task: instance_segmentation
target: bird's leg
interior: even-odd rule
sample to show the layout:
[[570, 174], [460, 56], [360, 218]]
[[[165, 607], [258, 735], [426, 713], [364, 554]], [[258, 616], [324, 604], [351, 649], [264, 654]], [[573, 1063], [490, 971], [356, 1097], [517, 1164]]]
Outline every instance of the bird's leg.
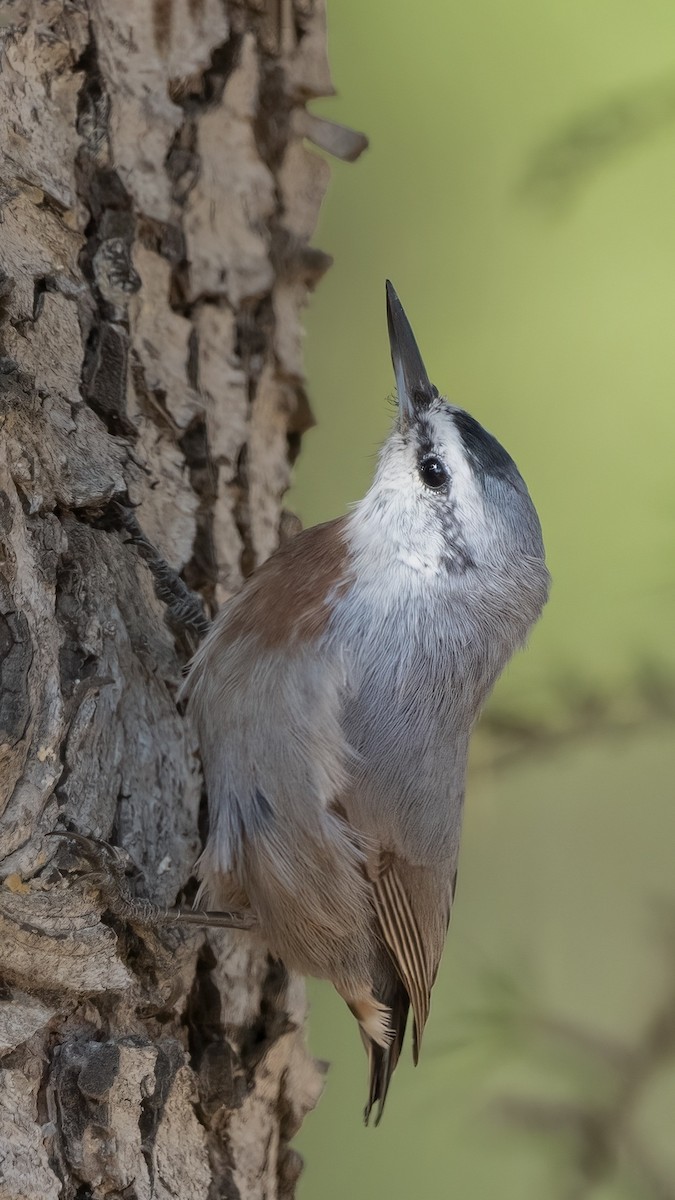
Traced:
[[129, 868], [135, 866], [126, 851], [101, 840], [69, 832], [55, 831], [51, 836], [63, 837], [77, 847], [78, 854], [89, 866], [88, 879], [99, 891], [107, 907], [117, 918], [130, 924], [152, 929], [179, 924], [185, 924], [241, 930], [253, 930], [257, 924], [254, 914], [249, 910], [209, 911], [177, 907], [163, 907], [143, 897], [135, 897], [129, 885]]

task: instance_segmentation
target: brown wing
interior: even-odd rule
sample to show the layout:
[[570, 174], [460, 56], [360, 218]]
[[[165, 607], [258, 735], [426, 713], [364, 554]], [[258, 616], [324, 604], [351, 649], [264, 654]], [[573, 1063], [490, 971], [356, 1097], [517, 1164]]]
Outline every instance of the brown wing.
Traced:
[[287, 648], [294, 640], [311, 641], [323, 632], [331, 614], [329, 598], [351, 584], [351, 571], [348, 564], [348, 549], [345, 534], [346, 518], [342, 517], [304, 530], [289, 539], [260, 566], [254, 572], [237, 595], [225, 605], [214, 623], [215, 637], [221, 628], [227, 640], [244, 635], [254, 635], [261, 646], [267, 649]]
[[[382, 854], [379, 874], [373, 882], [374, 905], [383, 938], [411, 1002], [414, 1020], [413, 1059], [417, 1063], [422, 1035], [429, 1011], [431, 991], [439, 964], [449, 917], [451, 897], [450, 883], [444, 888], [434, 871], [424, 872], [419, 868], [412, 868], [389, 854]], [[409, 882], [421, 883], [419, 912], [424, 914], [425, 920], [422, 928], [410, 897]]]

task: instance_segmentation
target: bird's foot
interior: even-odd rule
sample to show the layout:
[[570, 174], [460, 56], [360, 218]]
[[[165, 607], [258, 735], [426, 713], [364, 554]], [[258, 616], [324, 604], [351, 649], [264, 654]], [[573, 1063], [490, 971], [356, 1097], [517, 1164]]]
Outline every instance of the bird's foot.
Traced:
[[87, 864], [86, 877], [98, 890], [106, 906], [117, 918], [134, 926], [153, 929], [179, 924], [246, 930], [256, 929], [255, 915], [249, 910], [210, 911], [178, 907], [163, 907], [144, 897], [135, 897], [130, 886], [130, 876], [139, 874], [139, 869], [125, 850], [102, 840], [67, 831], [55, 831], [50, 835], [64, 838], [76, 847], [78, 857]]

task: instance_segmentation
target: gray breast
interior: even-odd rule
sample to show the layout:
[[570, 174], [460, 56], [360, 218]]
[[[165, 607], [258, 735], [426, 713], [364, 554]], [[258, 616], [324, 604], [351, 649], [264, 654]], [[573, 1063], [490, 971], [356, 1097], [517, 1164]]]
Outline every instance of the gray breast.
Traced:
[[344, 699], [342, 722], [347, 741], [356, 753], [350, 772], [351, 783], [345, 803], [358, 827], [388, 848], [403, 854], [408, 861], [422, 864], [453, 854], [458, 842], [470, 729], [479, 703], [477, 681], [466, 669], [466, 653], [460, 666], [457, 645], [448, 631], [448, 611], [414, 617], [392, 605], [385, 614], [379, 606], [369, 611], [365, 606], [358, 620], [352, 610], [349, 626], [349, 676], [352, 683]]

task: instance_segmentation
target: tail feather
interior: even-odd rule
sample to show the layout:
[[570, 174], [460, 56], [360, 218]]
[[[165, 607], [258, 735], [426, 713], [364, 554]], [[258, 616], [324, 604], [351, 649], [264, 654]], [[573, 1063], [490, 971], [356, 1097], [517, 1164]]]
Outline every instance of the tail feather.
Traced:
[[361, 1028], [361, 1036], [368, 1054], [369, 1066], [369, 1084], [368, 1097], [364, 1113], [364, 1122], [368, 1125], [373, 1108], [377, 1104], [378, 1108], [374, 1123], [376, 1127], [381, 1119], [392, 1075], [401, 1054], [406, 1028], [410, 1001], [403, 985], [397, 980], [386, 999], [390, 1012], [389, 1023], [392, 1034], [391, 1040], [387, 1046], [376, 1044]]

